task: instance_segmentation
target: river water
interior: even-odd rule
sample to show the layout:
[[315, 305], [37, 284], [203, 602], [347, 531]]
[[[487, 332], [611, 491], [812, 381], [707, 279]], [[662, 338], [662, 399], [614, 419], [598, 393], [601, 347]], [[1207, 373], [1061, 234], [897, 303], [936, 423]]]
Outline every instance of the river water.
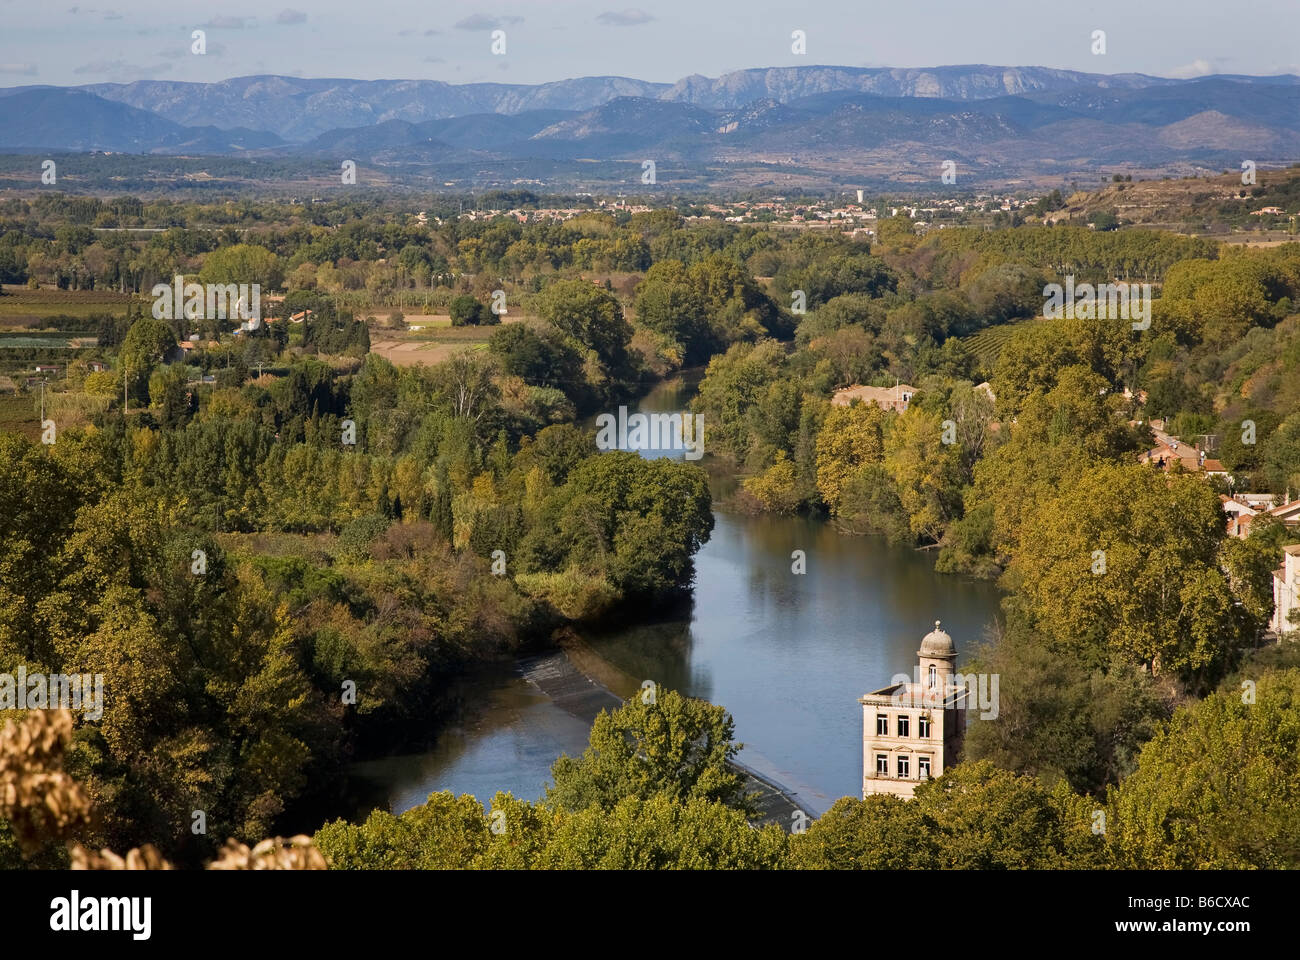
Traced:
[[[889, 546], [880, 538], [840, 536], [826, 521], [804, 518], [752, 517], [715, 510], [714, 534], [696, 556], [696, 580], [691, 603], [628, 615], [623, 626], [582, 636], [589, 650], [627, 681], [617, 693], [628, 696], [643, 679], [722, 705], [734, 716], [737, 739], [746, 745], [737, 758], [794, 790], [821, 814], [840, 796], [861, 794], [862, 716], [858, 696], [889, 684], [895, 673], [912, 674], [921, 637], [940, 619], [958, 647], [959, 664], [997, 614], [1000, 594], [992, 584], [934, 573], [932, 554]], [[530, 800], [543, 794], [552, 761], [563, 752], [576, 756], [586, 746], [587, 726], [553, 704], [513, 670], [497, 670], [463, 680], [459, 716], [439, 731], [431, 750], [356, 764], [354, 772], [367, 786], [368, 802], [400, 812], [423, 803], [431, 791], [469, 792], [485, 803], [499, 789]], [[657, 412], [684, 410], [695, 379], [681, 376], [656, 388], [637, 405], [638, 411]], [[712, 470], [715, 503], [735, 489], [735, 479]], [[806, 553], [806, 574], [792, 573], [794, 550]]]

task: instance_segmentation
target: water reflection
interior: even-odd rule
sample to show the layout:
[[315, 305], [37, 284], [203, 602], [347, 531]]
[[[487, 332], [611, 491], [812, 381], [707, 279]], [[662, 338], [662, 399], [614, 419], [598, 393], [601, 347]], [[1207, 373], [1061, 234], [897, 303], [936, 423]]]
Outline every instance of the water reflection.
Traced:
[[[715, 512], [715, 530], [697, 557], [693, 602], [652, 610], [647, 617], [585, 636], [588, 647], [620, 672], [606, 683], [627, 697], [646, 679], [725, 706], [735, 718], [737, 737], [746, 744], [740, 759], [827, 808], [838, 796], [859, 794], [862, 762], [860, 695], [914, 669], [920, 638], [941, 618], [963, 659], [997, 613], [999, 594], [991, 584], [938, 575], [929, 554], [891, 547], [878, 538], [840, 536], [825, 522], [807, 518], [751, 517]], [[458, 724], [441, 733], [433, 751], [358, 765], [390, 808], [399, 811], [421, 803], [432, 790], [471, 792], [485, 802], [499, 788], [530, 799], [542, 795], [555, 756], [579, 753], [586, 745], [587, 727], [545, 699], [515, 673], [502, 671], [467, 681], [466, 709]], [[659, 387], [640, 404], [641, 411], [684, 409], [695, 384], [681, 380]], [[733, 477], [714, 475], [714, 500], [724, 498], [736, 485]], [[806, 552], [806, 574], [792, 574], [792, 551]]]

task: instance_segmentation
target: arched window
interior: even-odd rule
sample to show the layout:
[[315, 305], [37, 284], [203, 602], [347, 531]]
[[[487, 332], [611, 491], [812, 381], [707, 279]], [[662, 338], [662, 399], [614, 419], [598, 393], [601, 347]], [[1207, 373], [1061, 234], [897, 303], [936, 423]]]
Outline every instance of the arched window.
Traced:
[[931, 664], [928, 669], [928, 684], [930, 688], [935, 688], [937, 681], [937, 667]]

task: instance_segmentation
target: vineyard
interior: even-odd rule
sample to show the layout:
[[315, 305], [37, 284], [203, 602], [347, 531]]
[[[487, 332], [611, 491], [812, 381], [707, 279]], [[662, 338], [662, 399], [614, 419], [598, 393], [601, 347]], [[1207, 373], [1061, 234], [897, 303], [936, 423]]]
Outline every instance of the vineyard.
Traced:
[[135, 299], [133, 295], [101, 290], [84, 290], [76, 291], [40, 289], [34, 290], [15, 285], [5, 285], [0, 300], [0, 321], [10, 326], [34, 319], [60, 315], [78, 317], [107, 313], [122, 314]]
[[1016, 332], [1041, 322], [1042, 318], [1034, 317], [1025, 320], [989, 327], [962, 339], [962, 344], [978, 362], [981, 369], [990, 374], [1004, 346]]

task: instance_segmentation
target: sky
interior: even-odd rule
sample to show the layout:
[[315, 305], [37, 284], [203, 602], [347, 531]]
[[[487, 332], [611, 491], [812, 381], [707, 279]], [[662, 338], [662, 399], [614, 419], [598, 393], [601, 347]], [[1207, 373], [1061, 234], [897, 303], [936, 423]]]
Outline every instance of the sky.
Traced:
[[[1217, 0], [909, 0], [634, 0], [639, 6], [622, 6], [623, 0], [463, 0], [455, 4], [426, 0], [95, 0], [88, 4], [57, 0], [0, 0], [0, 86], [39, 84], [72, 85], [152, 79], [207, 81], [257, 74], [368, 79], [429, 79], [450, 82], [538, 83], [574, 77], [618, 75], [668, 83], [695, 73], [713, 77], [742, 68], [801, 65], [921, 67], [951, 64], [1037, 65], [1100, 73], [1136, 72], [1183, 78], [1215, 73], [1300, 74], [1300, 0], [1254, 0], [1247, 6], [1225, 5]], [[803, 30], [807, 53], [793, 54], [791, 34]], [[492, 31], [504, 31], [505, 53], [492, 54]], [[192, 52], [194, 30], [205, 31], [206, 53]], [[1105, 31], [1105, 54], [1093, 53], [1095, 30]]]

